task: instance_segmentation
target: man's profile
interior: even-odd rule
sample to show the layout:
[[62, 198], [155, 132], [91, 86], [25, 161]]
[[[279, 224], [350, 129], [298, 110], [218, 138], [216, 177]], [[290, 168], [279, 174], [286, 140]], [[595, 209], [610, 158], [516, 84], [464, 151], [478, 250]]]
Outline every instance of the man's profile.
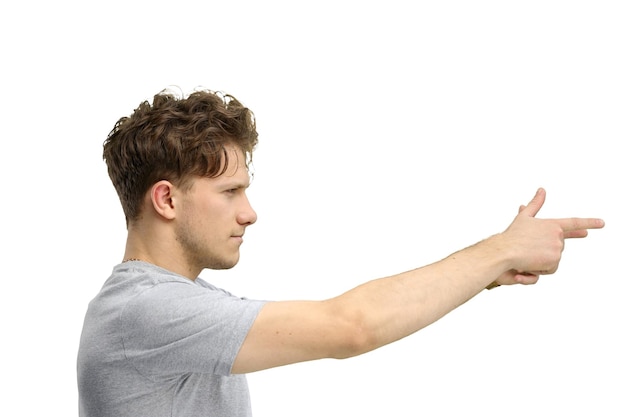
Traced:
[[85, 317], [78, 357], [79, 410], [81, 416], [151, 416], [248, 416], [252, 414], [245, 374], [279, 366], [325, 358], [347, 358], [360, 355], [413, 334], [432, 323], [487, 288], [503, 285], [535, 284], [540, 276], [557, 271], [566, 239], [586, 237], [589, 229], [603, 228], [603, 220], [591, 218], [540, 219], [536, 217], [546, 198], [543, 188], [519, 212], [505, 230], [430, 265], [367, 282], [330, 299], [318, 301], [267, 301], [241, 298], [198, 278], [203, 269], [230, 269], [237, 264], [246, 229], [258, 218], [245, 192], [250, 184], [249, 167], [258, 138], [253, 112], [232, 96], [203, 89], [181, 98], [165, 91], [140, 104], [130, 116], [120, 118], [104, 143], [103, 156], [126, 217], [128, 233], [124, 255], [91, 303]]

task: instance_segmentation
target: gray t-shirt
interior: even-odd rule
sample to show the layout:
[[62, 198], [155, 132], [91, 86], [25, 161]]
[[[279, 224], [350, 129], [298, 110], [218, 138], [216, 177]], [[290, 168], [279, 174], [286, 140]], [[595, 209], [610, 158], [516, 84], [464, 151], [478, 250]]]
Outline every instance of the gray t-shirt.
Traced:
[[234, 375], [230, 373], [235, 358], [249, 330], [264, 302], [244, 299], [217, 288], [198, 278], [194, 281], [145, 262], [132, 261], [115, 266], [111, 275], [99, 293], [90, 303], [84, 321], [77, 361], [79, 401], [79, 416], [84, 417], [158, 417], [251, 416], [250, 399], [245, 375]]

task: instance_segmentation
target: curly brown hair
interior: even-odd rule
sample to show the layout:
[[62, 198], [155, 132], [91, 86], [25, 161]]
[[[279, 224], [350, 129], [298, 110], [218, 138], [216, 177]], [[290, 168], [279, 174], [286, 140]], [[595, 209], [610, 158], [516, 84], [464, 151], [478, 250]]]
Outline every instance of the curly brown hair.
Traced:
[[208, 90], [196, 91], [185, 98], [181, 98], [165, 90], [154, 96], [152, 104], [147, 101], [142, 102], [130, 117], [120, 118], [104, 142], [103, 158], [107, 165], [108, 173], [120, 199], [127, 223], [138, 218], [141, 213], [141, 205], [144, 195], [155, 182], [165, 179], [178, 186], [185, 188], [193, 176], [217, 177], [226, 171], [228, 164], [228, 154], [225, 148], [226, 144], [234, 144], [244, 152], [248, 168], [258, 139], [254, 114], [231, 95]]

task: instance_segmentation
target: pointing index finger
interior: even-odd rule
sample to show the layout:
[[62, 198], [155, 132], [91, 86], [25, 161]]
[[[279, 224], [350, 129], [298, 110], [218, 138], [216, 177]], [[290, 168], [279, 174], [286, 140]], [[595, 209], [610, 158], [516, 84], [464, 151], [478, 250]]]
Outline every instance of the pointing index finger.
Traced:
[[564, 238], [576, 238], [587, 237], [589, 229], [599, 229], [604, 227], [605, 223], [602, 219], [596, 218], [568, 218], [566, 219], [560, 219], [559, 223], [564, 233]]

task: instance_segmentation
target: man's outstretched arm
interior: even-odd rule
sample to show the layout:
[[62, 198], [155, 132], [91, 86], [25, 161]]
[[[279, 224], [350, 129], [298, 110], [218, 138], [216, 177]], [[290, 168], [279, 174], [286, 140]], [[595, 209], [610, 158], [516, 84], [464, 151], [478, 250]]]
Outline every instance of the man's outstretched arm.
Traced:
[[430, 265], [388, 277], [370, 281], [334, 298], [322, 301], [296, 301], [270, 302], [264, 306], [252, 327], [239, 353], [232, 369], [232, 373], [246, 373], [287, 364], [325, 358], [347, 358], [367, 352], [403, 338], [429, 325], [473, 297], [494, 281], [500, 284], [535, 283], [539, 275], [552, 274], [557, 270], [566, 239], [586, 237], [589, 229], [603, 228], [603, 220], [591, 218], [539, 219], [535, 217], [545, 201], [545, 191], [540, 189], [530, 203], [523, 207], [506, 230]]

